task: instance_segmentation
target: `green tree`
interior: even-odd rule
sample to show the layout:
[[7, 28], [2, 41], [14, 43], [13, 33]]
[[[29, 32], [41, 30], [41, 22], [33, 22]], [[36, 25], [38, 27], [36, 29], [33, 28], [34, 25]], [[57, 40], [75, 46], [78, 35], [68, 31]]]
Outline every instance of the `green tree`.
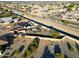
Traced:
[[66, 10], [70, 12], [74, 6], [74, 4], [71, 4], [67, 6], [63, 4], [64, 7], [62, 7], [68, 9]]

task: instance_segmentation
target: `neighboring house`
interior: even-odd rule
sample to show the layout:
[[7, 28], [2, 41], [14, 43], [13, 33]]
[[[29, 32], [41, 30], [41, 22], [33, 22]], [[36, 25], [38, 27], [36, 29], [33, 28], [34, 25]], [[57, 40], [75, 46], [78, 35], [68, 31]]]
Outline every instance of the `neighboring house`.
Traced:
[[4, 18], [0, 18], [0, 23], [4, 23], [7, 24], [13, 21], [13, 22], [17, 22], [19, 20], [15, 18], [16, 19], [12, 19], [12, 17], [4, 17], [6, 18], [2, 17]]
[[79, 13], [78, 9], [77, 11], [66, 12], [65, 14], [61, 14], [62, 19], [72, 19], [73, 22], [75, 19], [75, 22], [77, 17], [78, 19]]

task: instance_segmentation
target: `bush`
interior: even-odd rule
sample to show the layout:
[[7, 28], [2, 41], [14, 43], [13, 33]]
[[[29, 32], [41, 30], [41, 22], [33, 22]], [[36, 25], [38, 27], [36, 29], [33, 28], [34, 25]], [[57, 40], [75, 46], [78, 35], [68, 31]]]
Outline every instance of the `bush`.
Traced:
[[60, 53], [56, 53], [55, 56], [55, 58], [64, 58], [64, 55]]
[[30, 44], [35, 44], [39, 45], [39, 43], [40, 39], [38, 38], [34, 38], [33, 42]]
[[55, 38], [59, 37], [60, 34], [56, 31], [55, 30], [51, 30], [49, 31], [51, 36], [53, 36], [53, 38]]

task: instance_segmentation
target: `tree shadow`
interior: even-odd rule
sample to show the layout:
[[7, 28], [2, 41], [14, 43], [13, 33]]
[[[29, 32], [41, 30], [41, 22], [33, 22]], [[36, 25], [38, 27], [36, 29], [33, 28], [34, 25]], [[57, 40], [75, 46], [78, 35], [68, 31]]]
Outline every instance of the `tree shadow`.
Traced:
[[20, 52], [22, 52], [25, 46], [23, 45], [22, 44], [18, 50]]
[[61, 53], [61, 50], [58, 44], [57, 43], [54, 47], [54, 53], [56, 54], [57, 53]]
[[47, 46], [46, 46], [43, 53], [41, 58], [54, 58], [54, 54], [51, 54]]
[[69, 42], [67, 42], [67, 46], [69, 50], [69, 51], [73, 52], [74, 50], [74, 49]]
[[76, 41], [75, 44], [75, 45], [78, 52], [79, 54], [79, 45]]

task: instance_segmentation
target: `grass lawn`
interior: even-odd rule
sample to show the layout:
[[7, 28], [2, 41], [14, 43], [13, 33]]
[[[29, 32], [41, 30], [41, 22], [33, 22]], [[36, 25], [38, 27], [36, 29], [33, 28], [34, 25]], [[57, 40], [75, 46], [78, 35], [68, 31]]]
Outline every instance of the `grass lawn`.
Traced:
[[60, 53], [56, 53], [55, 56], [55, 58], [64, 58], [64, 55]]
[[37, 45], [37, 43], [38, 42], [34, 41], [31, 43]]

